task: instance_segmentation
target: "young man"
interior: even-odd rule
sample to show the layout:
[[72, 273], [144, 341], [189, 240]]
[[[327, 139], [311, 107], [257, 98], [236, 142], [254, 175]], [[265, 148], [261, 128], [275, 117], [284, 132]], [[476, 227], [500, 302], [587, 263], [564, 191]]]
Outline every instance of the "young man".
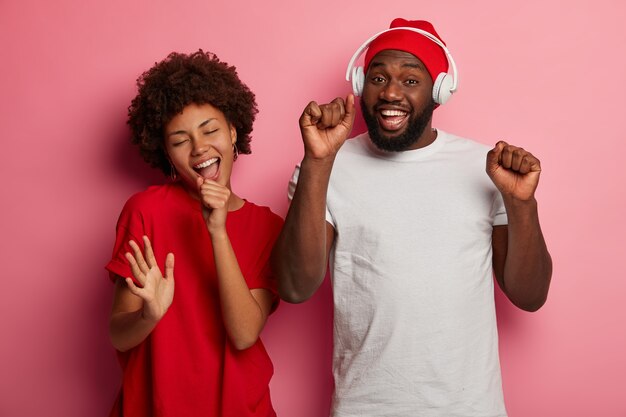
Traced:
[[332, 415], [336, 417], [361, 416], [468, 416], [495, 417], [506, 416], [501, 387], [492, 273], [509, 299], [523, 310], [536, 311], [546, 301], [552, 266], [539, 224], [535, 194], [541, 169], [539, 160], [525, 150], [500, 141], [492, 148], [431, 128], [433, 110], [451, 94], [451, 80], [432, 86], [446, 73], [451, 62], [443, 43], [430, 22], [395, 19], [388, 30], [367, 44], [361, 96], [361, 107], [369, 132], [346, 141], [354, 120], [354, 95], [321, 106], [311, 101], [300, 118], [305, 154], [284, 228], [275, 246], [274, 262], [282, 298], [295, 303], [308, 299], [322, 283], [329, 259], [334, 297], [334, 341], [333, 370], [335, 381]]

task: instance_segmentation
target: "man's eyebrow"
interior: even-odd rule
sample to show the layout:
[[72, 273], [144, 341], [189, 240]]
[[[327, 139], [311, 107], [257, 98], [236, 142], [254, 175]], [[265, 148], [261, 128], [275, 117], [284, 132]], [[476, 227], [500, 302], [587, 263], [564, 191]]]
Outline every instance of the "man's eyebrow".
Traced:
[[405, 63], [401, 66], [404, 67], [415, 68], [420, 69], [424, 71], [426, 70], [423, 65], [418, 62], [413, 62], [415, 63]]
[[[401, 65], [404, 69], [404, 67], [413, 68], [419, 69], [423, 71], [427, 71], [427, 70], [424, 65], [419, 62], [406, 62]], [[386, 66], [384, 62], [378, 61], [372, 61], [369, 68], [373, 68], [382, 67]]]

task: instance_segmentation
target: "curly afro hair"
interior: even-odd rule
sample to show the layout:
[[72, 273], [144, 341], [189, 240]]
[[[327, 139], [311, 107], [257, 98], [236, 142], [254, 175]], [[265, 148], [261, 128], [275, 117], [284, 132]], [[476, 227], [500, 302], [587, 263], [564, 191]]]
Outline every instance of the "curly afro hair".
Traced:
[[191, 54], [171, 53], [162, 61], [157, 63], [137, 79], [138, 93], [129, 106], [127, 123], [131, 131], [131, 142], [137, 145], [144, 160], [153, 167], [158, 168], [166, 174], [170, 174], [170, 164], [164, 146], [164, 127], [189, 104], [210, 104], [221, 111], [237, 131], [236, 146], [240, 154], [251, 154], [250, 142], [254, 119], [258, 112], [254, 94], [249, 89], [238, 77], [235, 67], [221, 61], [213, 54], [200, 50]]

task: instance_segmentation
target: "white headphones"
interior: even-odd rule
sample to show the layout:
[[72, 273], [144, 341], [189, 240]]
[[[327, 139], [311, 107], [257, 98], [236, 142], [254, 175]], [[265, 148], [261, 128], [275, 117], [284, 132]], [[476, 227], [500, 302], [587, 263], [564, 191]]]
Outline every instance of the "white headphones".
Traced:
[[346, 81], [352, 81], [353, 92], [357, 96], [362, 95], [365, 78], [364, 70], [362, 66], [354, 67], [355, 62], [360, 56], [378, 36], [384, 33], [396, 30], [406, 30], [418, 33], [429, 39], [441, 47], [445, 54], [452, 71], [451, 77], [448, 73], [441, 72], [436, 78], [433, 84], [432, 99], [438, 104], [444, 105], [457, 89], [458, 79], [457, 67], [447, 47], [436, 37], [430, 33], [420, 29], [409, 27], [395, 27], [379, 32], [371, 37], [359, 47], [349, 62], [346, 73]]

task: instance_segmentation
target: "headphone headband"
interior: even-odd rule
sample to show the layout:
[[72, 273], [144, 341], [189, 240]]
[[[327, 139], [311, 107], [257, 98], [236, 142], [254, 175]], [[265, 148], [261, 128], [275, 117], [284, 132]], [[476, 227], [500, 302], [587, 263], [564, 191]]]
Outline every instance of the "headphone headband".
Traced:
[[350, 60], [346, 72], [346, 80], [349, 81], [353, 78], [353, 69], [356, 61], [360, 56], [376, 38], [385, 33], [397, 30], [403, 30], [412, 31], [421, 34], [435, 43], [442, 48], [448, 61], [449, 65], [451, 69], [452, 77], [451, 85], [449, 91], [450, 94], [456, 92], [458, 83], [458, 74], [456, 64], [449, 51], [442, 41], [432, 34], [421, 29], [410, 27], [395, 27], [381, 31], [372, 36], [359, 47]]

